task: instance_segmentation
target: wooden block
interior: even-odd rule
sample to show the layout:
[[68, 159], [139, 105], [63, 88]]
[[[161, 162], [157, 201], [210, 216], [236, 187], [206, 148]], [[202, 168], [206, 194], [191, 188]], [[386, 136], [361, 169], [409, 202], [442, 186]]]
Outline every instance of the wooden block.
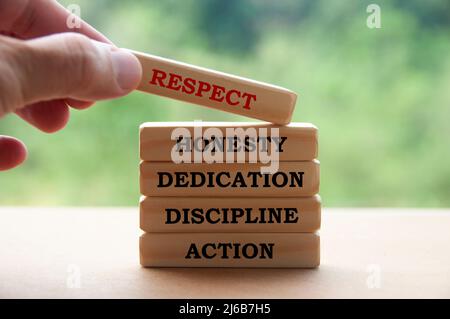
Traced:
[[320, 228], [321, 214], [321, 198], [317, 195], [312, 197], [298, 198], [288, 198], [228, 197], [224, 198], [206, 197], [197, 198], [189, 197], [141, 197], [140, 206], [140, 228], [146, 232], [198, 232], [209, 233], [244, 232], [270, 233], [293, 232], [311, 233], [316, 231]]
[[143, 76], [138, 90], [204, 106], [278, 124], [289, 124], [295, 107], [297, 95], [293, 92], [284, 88], [236, 76], [199, 67], [151, 55], [132, 51], [143, 65]]
[[242, 268], [246, 267], [265, 268], [313, 268], [320, 265], [320, 236], [313, 233], [272, 233], [268, 234], [254, 233], [217, 233], [213, 234], [197, 233], [146, 233], [140, 237], [140, 257], [141, 265], [145, 267], [237, 267]]
[[250, 197], [254, 196], [281, 197], [306, 197], [316, 195], [319, 190], [319, 161], [285, 162], [279, 162], [279, 170], [274, 174], [261, 174], [260, 169], [263, 164], [255, 163], [207, 164], [176, 164], [165, 162], [140, 162], [140, 190], [142, 195], [149, 196], [192, 196], [203, 197], [207, 196], [226, 197]]
[[[212, 138], [205, 134], [209, 128], [218, 128], [224, 138], [220, 142], [223, 144], [216, 146], [227, 152], [234, 152], [238, 144], [233, 144], [233, 140], [226, 138], [227, 134], [226, 130], [230, 128], [242, 128], [243, 130], [254, 129], [257, 133], [256, 140], [253, 135], [246, 139], [246, 136], [238, 136], [240, 144], [247, 153], [254, 149], [266, 151], [270, 154], [272, 149], [276, 149], [280, 161], [298, 161], [311, 160], [317, 158], [318, 152], [318, 130], [314, 125], [307, 123], [292, 123], [286, 126], [275, 125], [268, 123], [212, 122], [151, 122], [140, 125], [140, 156], [143, 161], [172, 161], [171, 152], [178, 141], [170, 139], [175, 128], [185, 128], [189, 131], [190, 137], [189, 141], [190, 151], [194, 150], [194, 141], [198, 150], [203, 152], [202, 146], [212, 142]], [[270, 132], [274, 128], [278, 128], [278, 137], [272, 140]], [[198, 135], [194, 129], [194, 125], [202, 130]], [[187, 148], [184, 143], [189, 138], [185, 138], [182, 145], [183, 150]], [[264, 134], [260, 137], [259, 133]]]

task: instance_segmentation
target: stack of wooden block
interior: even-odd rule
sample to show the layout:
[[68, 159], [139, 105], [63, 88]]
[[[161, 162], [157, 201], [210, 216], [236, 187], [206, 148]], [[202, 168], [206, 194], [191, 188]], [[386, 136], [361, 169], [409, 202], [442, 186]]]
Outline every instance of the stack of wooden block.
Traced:
[[[144, 123], [140, 129], [140, 188], [143, 196], [140, 203], [140, 226], [146, 233], [140, 238], [140, 253], [142, 266], [168, 267], [317, 267], [320, 259], [319, 236], [316, 232], [320, 226], [319, 167], [317, 156], [317, 130], [314, 125], [303, 123], [292, 123], [286, 126], [261, 123], [202, 123], [198, 124], [186, 123]], [[265, 139], [264, 143], [256, 144], [278, 152], [277, 162], [270, 163], [279, 169], [273, 174], [262, 174], [260, 168], [270, 164], [259, 163], [173, 163], [173, 149], [186, 159], [193, 156], [195, 145], [202, 145], [201, 150], [213, 141], [202, 135], [200, 141], [194, 137], [196, 128], [206, 133], [209, 128], [216, 128], [225, 135], [227, 129], [267, 129], [268, 135], [257, 139]], [[190, 138], [183, 139], [172, 132], [181, 127]], [[258, 141], [242, 138], [248, 150]], [[277, 127], [280, 135], [273, 139], [270, 130]], [[236, 146], [235, 142], [229, 144], [217, 143], [214, 147]]]
[[[142, 266], [177, 267], [313, 267], [319, 266], [319, 236], [315, 233], [320, 227], [319, 166], [317, 159], [317, 128], [310, 124], [294, 123], [290, 124], [298, 94], [284, 88], [134, 51], [142, 65], [143, 75], [138, 90], [260, 120], [266, 123], [206, 123], [195, 125], [191, 123], [146, 123], [141, 126], [140, 135], [140, 189], [143, 196], [140, 203], [141, 228], [146, 232], [140, 240], [140, 256]], [[232, 154], [249, 156], [251, 138], [238, 134], [229, 140], [226, 128], [257, 129], [256, 143], [258, 150], [270, 144], [270, 154], [275, 156], [258, 157], [257, 161], [225, 163], [216, 161], [217, 152], [206, 151], [208, 145], [231, 144]], [[198, 132], [205, 130], [196, 145]], [[197, 144], [200, 151], [191, 153]], [[219, 137], [212, 141], [211, 136]]]

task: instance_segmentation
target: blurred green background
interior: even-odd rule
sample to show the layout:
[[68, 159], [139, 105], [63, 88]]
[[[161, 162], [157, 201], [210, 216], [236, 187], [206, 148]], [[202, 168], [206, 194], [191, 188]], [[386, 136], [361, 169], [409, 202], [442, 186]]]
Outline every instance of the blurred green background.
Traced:
[[[283, 86], [300, 93], [293, 121], [311, 122], [318, 126], [320, 135], [321, 193], [325, 206], [371, 206], [450, 207], [450, 2], [446, 0], [363, 1], [359, 0], [285, 1], [253, 0], [189, 0], [181, 1], [70, 0], [60, 1], [63, 5], [80, 4], [81, 17], [97, 28], [118, 45]], [[24, 166], [0, 174], [0, 205], [121, 205], [138, 205], [138, 126], [145, 121], [215, 120], [244, 121], [248, 119], [138, 92], [123, 98], [100, 103], [87, 111], [73, 111], [71, 120], [66, 129], [54, 135], [39, 132], [15, 116], [10, 116], [0, 121], [0, 133], [19, 137], [29, 147], [29, 158]], [[382, 29], [369, 29], [366, 25], [367, 5], [374, 2], [381, 7]]]

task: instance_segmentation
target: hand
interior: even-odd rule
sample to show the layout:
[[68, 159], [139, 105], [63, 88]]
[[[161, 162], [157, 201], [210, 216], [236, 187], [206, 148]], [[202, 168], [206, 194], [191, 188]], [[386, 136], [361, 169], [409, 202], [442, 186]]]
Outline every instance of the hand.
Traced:
[[[50, 133], [63, 129], [69, 118], [69, 107], [83, 109], [92, 105], [94, 101], [122, 96], [135, 89], [139, 84], [142, 72], [141, 67], [136, 57], [127, 51], [116, 48], [111, 42], [85, 22], [81, 22], [81, 28], [69, 29], [66, 22], [70, 13], [55, 1], [49, 0], [0, 0], [0, 118], [13, 111], [23, 119], [44, 132]], [[23, 143], [14, 138], [0, 135], [0, 171], [12, 168], [23, 162], [26, 157], [26, 148]], [[77, 33], [63, 33], [71, 31]]]

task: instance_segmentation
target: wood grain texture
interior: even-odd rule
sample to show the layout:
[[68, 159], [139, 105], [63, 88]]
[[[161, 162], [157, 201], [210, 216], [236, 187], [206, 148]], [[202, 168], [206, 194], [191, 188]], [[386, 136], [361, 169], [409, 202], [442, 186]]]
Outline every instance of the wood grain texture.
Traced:
[[195, 136], [194, 131], [194, 127], [200, 127], [203, 133], [207, 129], [212, 127], [217, 128], [221, 131], [223, 136], [225, 136], [227, 128], [242, 128], [243, 130], [254, 129], [259, 133], [259, 129], [266, 129], [270, 138], [270, 129], [274, 128], [278, 128], [280, 137], [287, 138], [281, 142], [281, 148], [282, 152], [278, 152], [280, 161], [298, 161], [311, 160], [318, 157], [318, 129], [313, 124], [307, 123], [291, 123], [286, 126], [275, 125], [270, 123], [232, 122], [149, 122], [143, 123], [140, 127], [140, 159], [146, 161], [172, 161], [171, 156], [171, 152], [176, 142], [170, 138], [174, 129], [181, 127], [188, 129], [193, 140]]
[[[450, 298], [450, 209], [378, 208], [323, 208], [321, 238], [321, 266], [314, 269], [288, 269], [182, 268], [142, 268], [139, 263], [138, 239], [142, 232], [138, 226], [139, 213], [137, 207], [122, 208], [104, 207], [0, 207], [0, 297], [5, 298], [245, 298], [296, 298], [300, 299], [319, 298]], [[80, 289], [72, 288], [66, 284], [79, 269]], [[370, 286], [372, 276], [379, 266], [380, 286]]]
[[[283, 198], [231, 197], [224, 198], [204, 197], [197, 198], [187, 197], [142, 197], [140, 203], [140, 228], [146, 232], [202, 232], [206, 233], [227, 232], [255, 232], [259, 233], [296, 232], [308, 233], [317, 231], [320, 227], [321, 217], [321, 198], [317, 195], [312, 197], [298, 198]], [[279, 219], [272, 219], [269, 210], [276, 209]]]
[[[267, 234], [245, 233], [218, 233], [214, 234], [196, 233], [176, 233], [172, 234], [160, 233], [146, 233], [140, 237], [140, 257], [141, 265], [145, 267], [231, 267], [245, 268], [249, 267], [256, 268], [313, 268], [320, 265], [320, 238], [318, 234], [295, 233], [275, 233]], [[245, 258], [244, 247], [250, 244], [254, 245], [269, 244], [273, 245], [272, 257], [263, 254], [260, 248], [256, 252], [250, 248], [248, 253], [256, 258]], [[193, 244], [200, 250], [205, 249], [207, 253], [200, 258], [186, 258]], [[223, 249], [215, 249], [210, 245], [206, 250], [204, 244], [219, 246], [220, 244], [239, 245], [237, 251], [235, 246], [227, 250], [225, 259]], [[216, 253], [214, 257], [207, 259], [205, 255], [212, 256]]]
[[[140, 190], [142, 195], [149, 196], [188, 196], [203, 197], [207, 196], [226, 197], [246, 197], [259, 196], [278, 197], [308, 197], [317, 194], [319, 190], [319, 161], [280, 162], [278, 172], [274, 174], [260, 174], [260, 168], [263, 164], [255, 163], [208, 164], [177, 164], [161, 162], [140, 162]], [[244, 176], [244, 183], [237, 183], [237, 176]], [[301, 184], [293, 178], [301, 176]], [[193, 183], [202, 186], [194, 188]], [[220, 187], [218, 181], [222, 184], [227, 186]], [[176, 187], [178, 181], [178, 185], [184, 185], [184, 187]], [[206, 182], [202, 185], [202, 181]]]
[[284, 88], [244, 78], [195, 66], [147, 54], [132, 51], [143, 65], [143, 76], [138, 90], [195, 104], [248, 117], [283, 125], [290, 122], [294, 109], [297, 97], [295, 93]]

